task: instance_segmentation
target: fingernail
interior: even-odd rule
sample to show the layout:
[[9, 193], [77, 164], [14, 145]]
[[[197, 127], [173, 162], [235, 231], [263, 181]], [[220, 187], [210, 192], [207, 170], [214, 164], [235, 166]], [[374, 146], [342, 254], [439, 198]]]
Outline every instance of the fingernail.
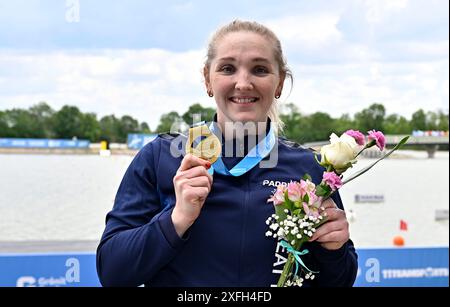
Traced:
[[209, 169], [211, 167], [211, 163], [210, 162], [206, 162], [205, 165], [206, 169]]

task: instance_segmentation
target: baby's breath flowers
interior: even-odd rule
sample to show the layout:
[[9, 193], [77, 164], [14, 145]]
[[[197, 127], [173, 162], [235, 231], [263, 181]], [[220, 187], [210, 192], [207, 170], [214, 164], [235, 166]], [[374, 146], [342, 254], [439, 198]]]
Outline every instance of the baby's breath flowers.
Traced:
[[346, 183], [354, 179], [367, 171], [378, 162], [386, 157], [406, 143], [408, 136], [403, 139], [389, 152], [369, 166], [346, 179], [342, 181], [343, 173], [357, 162], [356, 158], [366, 149], [376, 145], [380, 150], [384, 150], [385, 144], [385, 137], [380, 131], [370, 130], [366, 142], [365, 137], [360, 131], [349, 130], [339, 137], [333, 133], [330, 137], [331, 144], [321, 148], [321, 161], [316, 155], [316, 160], [324, 169], [321, 182], [317, 185], [312, 182], [312, 178], [307, 174], [298, 182], [293, 181], [286, 185], [279, 184], [268, 201], [273, 203], [275, 211], [266, 221], [268, 229], [265, 235], [280, 241], [281, 246], [285, 248], [289, 255], [277, 284], [278, 287], [295, 286], [302, 286], [305, 280], [313, 280], [318, 272], [312, 271], [303, 263], [301, 256], [309, 253], [307, 249], [301, 250], [303, 243], [308, 242], [320, 226], [327, 221], [325, 211], [321, 206], [322, 201], [329, 197]]
[[[289, 286], [302, 286], [304, 279], [313, 279], [315, 272], [311, 271], [301, 260], [300, 256], [306, 254], [308, 250], [299, 251], [304, 242], [307, 242], [312, 237], [316, 230], [325, 220], [324, 215], [324, 208], [320, 206], [322, 198], [315, 195], [315, 186], [308, 178], [299, 182], [291, 182], [287, 186], [279, 185], [277, 189], [269, 200], [275, 204], [275, 213], [270, 216], [266, 221], [269, 229], [266, 233], [266, 237], [271, 237], [281, 241], [281, 245], [287, 249], [289, 253], [288, 259], [284, 267], [277, 285], [278, 287]], [[295, 272], [293, 270], [295, 264]]]

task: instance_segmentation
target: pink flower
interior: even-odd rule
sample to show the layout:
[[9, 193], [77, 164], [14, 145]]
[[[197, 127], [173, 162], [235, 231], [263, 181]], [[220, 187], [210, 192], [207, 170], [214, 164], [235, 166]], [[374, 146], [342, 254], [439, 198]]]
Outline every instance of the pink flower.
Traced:
[[286, 189], [286, 187], [285, 186], [280, 184], [281, 185], [278, 185], [276, 190], [272, 196], [272, 197], [269, 198], [267, 202], [273, 202], [274, 204], [275, 205], [279, 205], [283, 203], [284, 203], [285, 199], [284, 197]]
[[316, 206], [318, 202], [319, 204], [321, 201], [321, 197], [318, 197], [315, 193], [316, 192], [311, 193], [308, 193], [309, 199], [309, 205], [312, 206]]
[[363, 135], [360, 131], [354, 130], [348, 130], [344, 133], [354, 138], [357, 144], [362, 146], [363, 145], [365, 144], [365, 138], [364, 133]]
[[315, 184], [309, 180], [303, 180], [303, 178], [300, 182], [300, 184], [302, 191], [302, 196], [303, 196], [307, 193], [309, 194], [315, 192]]
[[336, 173], [332, 172], [324, 172], [323, 175], [323, 182], [324, 182], [334, 191], [340, 188], [343, 184], [341, 179]]
[[385, 145], [385, 137], [382, 132], [373, 130], [369, 131], [368, 132], [368, 140], [370, 141], [374, 141], [379, 149], [382, 150], [384, 149]]
[[311, 216], [318, 218], [320, 216], [320, 212], [318, 207], [314, 206], [309, 206], [308, 204], [304, 203], [303, 204], [303, 208], [305, 212], [306, 215]]
[[301, 200], [304, 193], [304, 192], [301, 186], [298, 182], [291, 182], [287, 185], [288, 197], [292, 202], [299, 201]]

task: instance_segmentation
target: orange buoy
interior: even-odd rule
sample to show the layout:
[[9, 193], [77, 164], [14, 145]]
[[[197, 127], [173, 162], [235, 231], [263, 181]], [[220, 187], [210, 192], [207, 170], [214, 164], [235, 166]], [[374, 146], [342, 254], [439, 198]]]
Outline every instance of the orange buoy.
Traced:
[[393, 238], [393, 244], [396, 246], [404, 246], [405, 242], [404, 238], [402, 236], [398, 235]]

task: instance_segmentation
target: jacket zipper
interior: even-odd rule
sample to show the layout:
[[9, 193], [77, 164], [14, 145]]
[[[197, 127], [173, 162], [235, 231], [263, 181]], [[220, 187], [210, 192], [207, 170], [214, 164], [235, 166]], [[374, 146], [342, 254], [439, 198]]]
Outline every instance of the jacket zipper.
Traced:
[[246, 175], [246, 185], [244, 201], [243, 206], [243, 220], [242, 224], [241, 241], [240, 255], [239, 268], [239, 286], [242, 286], [242, 270], [245, 269], [245, 265], [241, 265], [244, 261], [245, 257], [245, 245], [247, 219], [248, 206], [248, 202], [250, 191], [250, 175], [248, 172]]

